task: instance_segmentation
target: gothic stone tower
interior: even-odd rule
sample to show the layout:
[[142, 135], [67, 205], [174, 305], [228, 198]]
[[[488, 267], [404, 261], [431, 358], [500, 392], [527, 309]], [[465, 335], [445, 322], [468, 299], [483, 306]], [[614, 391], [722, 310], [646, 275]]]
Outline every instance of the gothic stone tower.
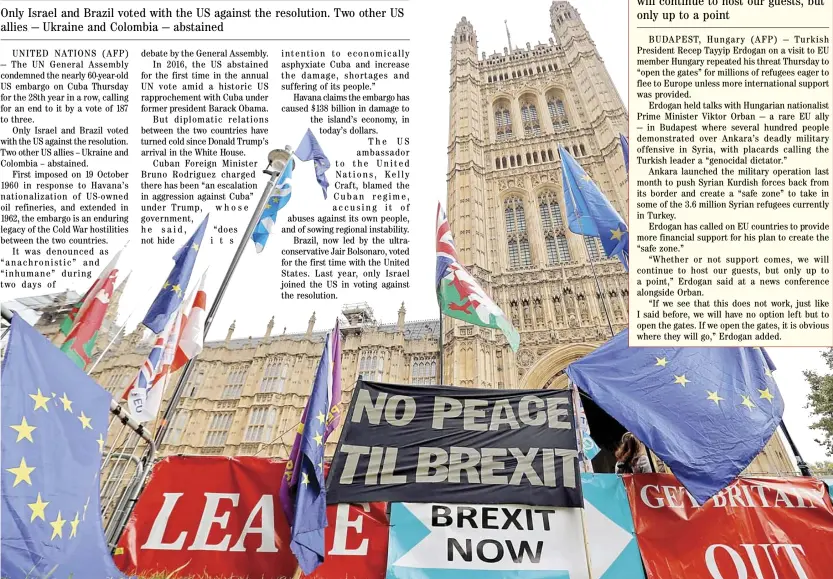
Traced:
[[[599, 186], [622, 216], [627, 217], [627, 177], [617, 135], [627, 133], [628, 113], [578, 12], [567, 1], [554, 1], [550, 10], [552, 37], [548, 44], [504, 47], [503, 53], [477, 56], [477, 38], [473, 25], [464, 17], [456, 26], [452, 40], [447, 213], [461, 261], [510, 317], [521, 335], [521, 345], [516, 355], [500, 333], [444, 318], [445, 384], [501, 388], [566, 387], [564, 368], [611, 337], [605, 309], [615, 333], [626, 327], [628, 318], [628, 277], [618, 260], [606, 260], [597, 240], [573, 234], [566, 228], [566, 208], [557, 146], [565, 146]], [[781, 439], [776, 435], [747, 469], [747, 474], [786, 473], [794, 470]]]
[[[605, 307], [617, 332], [627, 324], [627, 276], [618, 261], [605, 259], [598, 241], [568, 232], [557, 146], [568, 148], [624, 217], [627, 212], [627, 182], [618, 135], [627, 131], [627, 112], [576, 9], [566, 2], [555, 1], [550, 11], [552, 38], [548, 44], [504, 47], [503, 53], [477, 56], [477, 38], [473, 26], [465, 17], [457, 24], [452, 41], [448, 192], [448, 214], [460, 259], [513, 321], [521, 336], [521, 347], [515, 355], [499, 333], [445, 319], [445, 383], [506, 388], [537, 388], [564, 383], [563, 368], [610, 336]], [[595, 281], [588, 256], [591, 256], [599, 284]]]

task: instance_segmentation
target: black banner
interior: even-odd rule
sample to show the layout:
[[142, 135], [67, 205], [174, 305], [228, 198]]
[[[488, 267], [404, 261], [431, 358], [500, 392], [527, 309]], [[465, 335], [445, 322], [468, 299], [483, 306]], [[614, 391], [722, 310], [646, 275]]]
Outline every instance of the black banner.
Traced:
[[444, 386], [408, 386], [359, 381], [356, 386], [327, 479], [327, 502], [331, 504], [375, 501], [486, 504], [515, 504], [562, 507], [583, 507], [572, 401], [569, 390], [502, 390], [463, 388]]

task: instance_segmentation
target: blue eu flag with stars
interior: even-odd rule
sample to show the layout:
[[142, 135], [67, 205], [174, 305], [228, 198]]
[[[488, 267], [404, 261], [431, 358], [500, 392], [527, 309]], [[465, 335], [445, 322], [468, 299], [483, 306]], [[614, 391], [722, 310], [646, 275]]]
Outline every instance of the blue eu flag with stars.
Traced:
[[329, 183], [325, 172], [330, 168], [330, 162], [317, 140], [310, 129], [308, 129], [301, 142], [296, 149], [295, 153], [296, 157], [302, 161], [306, 161], [313, 160], [314, 162], [317, 182], [320, 184], [326, 200]]
[[327, 526], [325, 481], [324, 474], [324, 435], [329, 408], [328, 377], [332, 371], [329, 361], [329, 336], [328, 334], [306, 409], [306, 418], [301, 435], [300, 447], [295, 466], [298, 474], [294, 498], [294, 520], [291, 527], [291, 541], [290, 546], [303, 572], [309, 574], [324, 561], [324, 530]]
[[627, 225], [592, 179], [572, 156], [562, 147], [558, 147], [562, 164], [562, 181], [567, 212], [568, 226], [573, 233], [590, 237], [598, 237], [608, 257], [618, 257], [627, 271], [629, 259], [629, 237]]
[[175, 264], [147, 313], [142, 323], [155, 334], [159, 334], [164, 330], [171, 315], [181, 304], [192, 273], [208, 222], [207, 215], [198, 228], [173, 257]]
[[57, 348], [15, 314], [12, 321], [7, 350], [2, 369], [2, 418], [0, 487], [2, 494], [2, 533], [0, 555], [0, 575], [5, 579], [120, 579], [124, 577], [114, 565], [103, 535], [99, 499], [99, 477], [111, 397]]
[[675, 348], [628, 348], [628, 330], [624, 330], [599, 348], [565, 368], [569, 378], [597, 404], [661, 458], [701, 505], [732, 482], [762, 450], [782, 420], [784, 404], [772, 375], [774, 366], [761, 348], [697, 347]]

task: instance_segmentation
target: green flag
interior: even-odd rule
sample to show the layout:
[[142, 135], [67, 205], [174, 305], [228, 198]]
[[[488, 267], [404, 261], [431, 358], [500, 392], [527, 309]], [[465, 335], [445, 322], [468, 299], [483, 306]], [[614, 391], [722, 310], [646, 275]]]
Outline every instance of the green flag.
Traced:
[[436, 271], [437, 297], [443, 314], [479, 326], [497, 329], [504, 333], [513, 351], [518, 351], [520, 336], [504, 313], [484, 291], [478, 282], [459, 263], [445, 212], [438, 204], [437, 223], [437, 266]]

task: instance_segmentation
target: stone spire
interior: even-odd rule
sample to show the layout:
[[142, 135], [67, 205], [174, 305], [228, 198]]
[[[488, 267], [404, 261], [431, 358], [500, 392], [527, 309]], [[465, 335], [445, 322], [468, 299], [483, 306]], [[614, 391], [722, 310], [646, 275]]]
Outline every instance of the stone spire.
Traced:
[[236, 327], [236, 321], [235, 319], [229, 327], [225, 341], [225, 345], [227, 346], [231, 340]]
[[311, 317], [310, 317], [307, 330], [305, 336], [307, 339], [311, 338], [313, 331], [316, 319], [315, 313], [314, 311]]
[[403, 301], [400, 308], [398, 311], [398, 319], [397, 326], [399, 331], [404, 331], [405, 323], [405, 318], [406, 310]]
[[268, 339], [271, 335], [274, 326], [275, 320], [274, 316], [272, 316], [267, 326], [266, 332], [264, 337], [264, 341]]

